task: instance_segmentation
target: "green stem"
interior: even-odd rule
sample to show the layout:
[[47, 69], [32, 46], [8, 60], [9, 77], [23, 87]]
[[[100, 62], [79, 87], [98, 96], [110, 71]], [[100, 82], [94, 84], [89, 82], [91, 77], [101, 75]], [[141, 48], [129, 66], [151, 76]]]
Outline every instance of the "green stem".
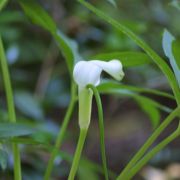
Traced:
[[58, 150], [59, 150], [62, 144], [63, 139], [71, 116], [75, 105], [76, 99], [76, 86], [73, 81], [71, 87], [71, 98], [70, 105], [69, 105], [66, 113], [61, 127], [58, 134], [55, 145], [54, 144], [54, 149], [53, 149], [51, 154], [50, 157], [46, 170], [44, 177], [44, 180], [49, 180], [50, 178], [54, 163], [54, 161], [56, 157], [57, 153], [58, 155]]
[[80, 133], [78, 143], [75, 154], [73, 160], [73, 161], [70, 172], [68, 179], [69, 180], [74, 180], [78, 167], [82, 151], [86, 137], [88, 129], [80, 129]]
[[126, 35], [130, 38], [140, 47], [146, 52], [159, 67], [163, 73], [164, 73], [170, 84], [176, 99], [178, 105], [179, 104], [180, 106], [180, 90], [176, 79], [172, 71], [166, 62], [146, 43], [129, 29], [125, 26], [119, 22], [118, 22], [106, 14], [90, 4], [90, 3], [84, 1], [84, 0], [80, 0], [78, 1], [82, 4], [97, 15], [98, 16]]
[[144, 154], [147, 150], [157, 138], [161, 133], [172, 121], [176, 116], [180, 114], [180, 107], [176, 108], [162, 123], [153, 133], [148, 139], [145, 143], [140, 149], [134, 156], [126, 166], [124, 170], [122, 172], [118, 177], [117, 179], [119, 180], [123, 180], [125, 178], [126, 174], [128, 174], [130, 169], [134, 166], [134, 165]]
[[124, 180], [124, 179], [128, 180], [132, 179], [132, 178], [146, 163], [154, 156], [166, 146], [172, 141], [180, 135], [180, 125], [175, 132], [170, 135], [155, 147], [136, 164], [123, 179]]
[[102, 159], [104, 172], [105, 178], [107, 180], [109, 179], [108, 176], [107, 162], [106, 157], [105, 147], [104, 128], [103, 112], [103, 110], [102, 105], [98, 90], [92, 85], [88, 85], [87, 87], [92, 89], [93, 92], [96, 100], [96, 102], [98, 109], [98, 117], [99, 121], [100, 135], [101, 152]]
[[[11, 85], [10, 77], [8, 68], [7, 61], [6, 59], [4, 50], [2, 40], [0, 35], [0, 57], [2, 72], [3, 76], [3, 80], [5, 88], [7, 102], [8, 110], [9, 121], [13, 123], [17, 122], [16, 121], [15, 107], [14, 104], [13, 93]], [[18, 144], [14, 143], [12, 143], [13, 152], [14, 162], [14, 179], [16, 180], [20, 180], [22, 179], [21, 174], [21, 167], [20, 154], [18, 146]]]

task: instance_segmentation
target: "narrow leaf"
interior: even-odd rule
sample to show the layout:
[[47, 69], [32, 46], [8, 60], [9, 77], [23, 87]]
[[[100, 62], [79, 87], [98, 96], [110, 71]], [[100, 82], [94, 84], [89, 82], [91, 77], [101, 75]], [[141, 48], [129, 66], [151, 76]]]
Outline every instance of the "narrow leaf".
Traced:
[[165, 112], [169, 113], [173, 110], [171, 109], [170, 108], [166, 106], [161, 104], [158, 102], [147, 97], [134, 92], [127, 89], [123, 89], [111, 88], [112, 87], [108, 88], [104, 88], [100, 85], [99, 87], [98, 85], [98, 90], [100, 93], [107, 94], [119, 95], [123, 95], [123, 97], [131, 97], [135, 99], [135, 101], [138, 97], [139, 98], [143, 101], [144, 99], [144, 101], [148, 100], [150, 102], [148, 103], [164, 111]]
[[[180, 68], [178, 66], [179, 63], [177, 63], [173, 53], [173, 46], [173, 41], [175, 41], [175, 40], [174, 36], [169, 32], [170, 31], [164, 30], [162, 42], [163, 49], [165, 54], [169, 59], [169, 60], [174, 72], [180, 88]], [[178, 49], [176, 42], [175, 44], [176, 48], [174, 48], [175, 49], [174, 51], [177, 52], [177, 47]]]
[[131, 91], [137, 93], [144, 93], [151, 94], [164, 97], [169, 98], [175, 100], [175, 99], [171, 94], [164, 92], [153, 89], [145, 88], [134, 86], [123, 84], [118, 83], [115, 81], [110, 80], [106, 80], [102, 82], [98, 87], [102, 90], [108, 88], [106, 89], [110, 88], [119, 89], [124, 89], [128, 91]]
[[15, 95], [15, 104], [19, 111], [25, 115], [32, 118], [36, 119], [41, 120], [43, 119], [44, 115], [43, 111], [37, 99], [34, 98], [30, 93], [24, 92], [16, 92]]
[[8, 138], [14, 137], [21, 136], [29, 135], [35, 132], [35, 129], [26, 125], [17, 123], [0, 123], [0, 139], [7, 138]]
[[8, 1], [9, 0], [1, 0], [0, 5], [0, 11], [1, 11]]
[[174, 40], [172, 44], [172, 51], [178, 67], [180, 70], [180, 41], [176, 40]]
[[47, 12], [33, 0], [32, 1], [20, 0], [19, 2], [25, 13], [32, 21], [33, 22], [51, 33], [51, 34], [57, 42], [57, 43], [61, 50], [66, 60], [67, 65], [70, 72], [71, 74], [74, 65], [74, 61], [77, 60], [77, 61], [81, 59], [81, 56], [79, 55], [77, 46], [76, 42], [75, 42], [71, 40], [67, 37], [57, 28], [56, 24], [53, 19], [49, 16]]
[[6, 151], [1, 147], [0, 148], [0, 166], [2, 170], [5, 170], [7, 166], [8, 159], [8, 155]]
[[124, 67], [130, 67], [137, 66], [145, 64], [149, 64], [151, 61], [149, 57], [145, 53], [139, 52], [128, 51], [124, 52], [119, 52], [107, 53], [95, 55], [92, 59], [108, 60], [115, 59], [119, 59], [122, 63]]
[[159, 124], [160, 120], [160, 113], [157, 107], [153, 106], [151, 103], [150, 104], [148, 100], [143, 99], [143, 100], [140, 98], [136, 98], [137, 103], [138, 103], [143, 111], [148, 115], [150, 120], [151, 120], [151, 123], [154, 130]]
[[[169, 107], [163, 105], [158, 102], [147, 97], [141, 95], [137, 93], [138, 91], [139, 90], [135, 88], [136, 91], [132, 92], [133, 88], [127, 88], [129, 87], [119, 85], [119, 88], [118, 86], [114, 84], [106, 86], [108, 85], [106, 84], [102, 84], [98, 86], [98, 90], [100, 93], [107, 94], [121, 95], [133, 98], [134, 100], [138, 102], [143, 111], [148, 115], [152, 124], [153, 128], [157, 127], [157, 126], [159, 123], [160, 117], [159, 113], [159, 109], [164, 110], [162, 111], [168, 112], [168, 113], [172, 111]], [[120, 88], [121, 87], [123, 88]], [[141, 92], [141, 89], [140, 90]]]
[[21, 6], [28, 17], [30, 17], [33, 22], [38, 25], [51, 32], [51, 33], [55, 33], [57, 29], [57, 28], [55, 23], [49, 15], [34, 1], [31, 1], [21, 0], [19, 1]]
[[180, 1], [178, 0], [172, 0], [171, 4], [170, 2], [171, 5], [179, 10], [180, 10]]
[[115, 1], [116, 0], [106, 0], [115, 7], [117, 7], [117, 5]]

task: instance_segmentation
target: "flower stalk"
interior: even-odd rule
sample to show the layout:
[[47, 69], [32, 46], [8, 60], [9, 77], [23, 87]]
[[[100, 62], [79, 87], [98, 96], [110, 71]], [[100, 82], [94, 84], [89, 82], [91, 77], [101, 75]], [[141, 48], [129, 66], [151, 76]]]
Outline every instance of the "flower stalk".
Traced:
[[108, 62], [101, 61], [97, 60], [93, 60], [91, 61], [81, 61], [76, 64], [74, 68], [73, 74], [75, 82], [78, 84], [79, 109], [79, 121], [80, 133], [78, 143], [73, 160], [73, 161], [68, 179], [69, 180], [73, 180], [75, 177], [78, 167], [82, 151], [85, 141], [87, 134], [88, 128], [90, 123], [91, 115], [92, 103], [93, 91], [95, 94], [96, 99], [98, 106], [98, 111], [100, 111], [99, 116], [100, 128], [101, 134], [103, 133], [101, 136], [101, 147], [103, 164], [105, 175], [106, 180], [108, 179], [108, 175], [107, 170], [105, 153], [104, 140], [104, 129], [102, 121], [103, 119], [101, 102], [97, 92], [93, 86], [97, 86], [100, 82], [100, 77], [101, 73], [103, 70], [109, 74], [113, 77], [118, 80], [122, 79], [124, 75], [124, 73], [122, 70], [122, 65], [120, 61], [118, 60], [112, 60]]
[[73, 160], [73, 161], [68, 179], [68, 180], [72, 180], [74, 179], [78, 168], [81, 155], [85, 141], [87, 134], [88, 129], [90, 122], [91, 117], [92, 101], [93, 94], [92, 90], [87, 88], [82, 88], [84, 89], [79, 88], [78, 90], [79, 100], [79, 121], [80, 133], [78, 142], [77, 146]]
[[88, 129], [80, 129], [80, 133], [78, 142], [77, 146], [73, 160], [73, 161], [70, 172], [68, 179], [69, 180], [74, 180], [79, 164], [80, 159], [83, 148], [87, 134]]

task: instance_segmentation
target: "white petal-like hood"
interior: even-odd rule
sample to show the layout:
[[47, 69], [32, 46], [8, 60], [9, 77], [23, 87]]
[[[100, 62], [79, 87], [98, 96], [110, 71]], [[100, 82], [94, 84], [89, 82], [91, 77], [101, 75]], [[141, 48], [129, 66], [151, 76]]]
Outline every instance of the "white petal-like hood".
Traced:
[[108, 62], [101, 61], [97, 60], [92, 60], [94, 61], [90, 61], [94, 64], [95, 64], [100, 67], [106, 72], [110, 75], [117, 80], [120, 80], [118, 81], [122, 80], [123, 76], [124, 78], [124, 73], [122, 69], [122, 65], [120, 61], [118, 60], [112, 60]]
[[97, 86], [100, 82], [100, 77], [102, 70], [103, 70], [109, 74], [117, 80], [121, 80], [123, 78], [124, 74], [123, 70], [122, 69], [122, 65], [120, 61], [118, 60], [112, 60], [108, 62], [96, 60], [91, 60], [93, 61], [80, 61], [75, 65], [73, 73], [74, 79], [80, 88], [84, 88], [85, 86], [89, 84], [94, 84], [92, 85]]

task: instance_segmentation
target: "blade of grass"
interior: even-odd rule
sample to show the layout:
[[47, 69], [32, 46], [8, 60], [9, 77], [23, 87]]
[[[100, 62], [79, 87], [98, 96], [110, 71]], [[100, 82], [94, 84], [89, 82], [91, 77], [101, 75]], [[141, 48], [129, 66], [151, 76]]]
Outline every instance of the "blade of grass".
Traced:
[[158, 66], [165, 75], [172, 89], [178, 105], [179, 103], [180, 105], [180, 90], [177, 83], [176, 79], [172, 71], [166, 62], [146, 43], [135, 34], [129, 29], [128, 28], [112, 18], [89, 3], [82, 0], [78, 0], [78, 1], [94, 13], [105, 21], [113, 26], [126, 35], [130, 38], [145, 51]]
[[[7, 103], [8, 109], [8, 113], [9, 121], [13, 123], [16, 123], [16, 118], [14, 102], [13, 96], [13, 92], [12, 90], [10, 77], [7, 63], [7, 59], [6, 59], [4, 50], [2, 40], [0, 35], [0, 57], [2, 72], [3, 76], [3, 80], [5, 88]], [[14, 175], [15, 180], [20, 180], [22, 179], [21, 174], [21, 169], [20, 154], [18, 146], [18, 144], [14, 143], [12, 143], [13, 150], [14, 164]]]
[[120, 84], [114, 81], [108, 80], [103, 82], [98, 86], [98, 90], [102, 91], [107, 89], [108, 88], [119, 89], [123, 89], [139, 93], [146, 93], [160, 96], [172, 99], [173, 100], [175, 100], [174, 96], [168, 93], [160, 91], [160, 90], [153, 89], [147, 88], [138, 87], [124, 84]]
[[167, 106], [163, 105], [156, 101], [145, 96], [139, 94], [135, 92], [131, 91], [127, 89], [114, 88], [108, 87], [110, 88], [102, 88], [101, 86], [97, 86], [99, 87], [97, 88], [100, 93], [105, 94], [121, 95], [126, 96], [131, 97], [136, 100], [137, 99], [141, 100], [142, 102], [143, 100], [145, 104], [146, 102], [157, 108], [158, 108], [164, 111], [164, 112], [168, 112], [168, 113], [172, 112], [172, 109]]
[[108, 176], [107, 162], [106, 157], [105, 147], [104, 128], [103, 110], [101, 101], [98, 90], [97, 90], [95, 86], [91, 85], [86, 86], [91, 89], [92, 89], [93, 93], [95, 97], [98, 110], [99, 127], [100, 131], [100, 139], [101, 149], [101, 153], [103, 165], [104, 172], [105, 178], [107, 180], [109, 179]]

